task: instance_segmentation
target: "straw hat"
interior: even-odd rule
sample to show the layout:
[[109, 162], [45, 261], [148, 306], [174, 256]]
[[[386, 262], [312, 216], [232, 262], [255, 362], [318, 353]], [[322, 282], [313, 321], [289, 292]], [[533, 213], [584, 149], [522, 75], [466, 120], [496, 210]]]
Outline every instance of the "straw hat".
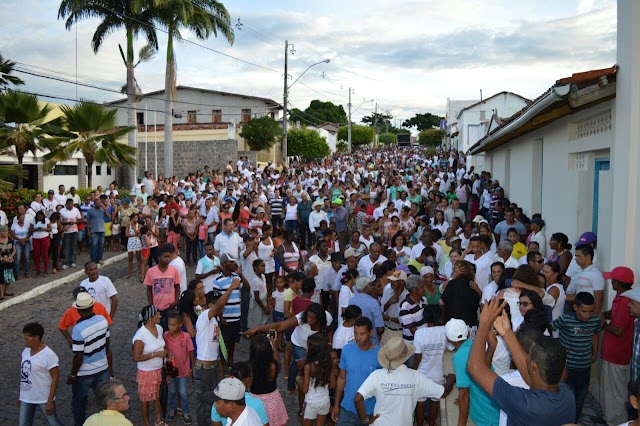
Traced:
[[403, 338], [398, 336], [395, 336], [390, 338], [384, 346], [383, 345], [378, 354], [378, 361], [382, 367], [390, 370], [394, 370], [407, 361], [415, 352], [415, 346], [406, 344]]

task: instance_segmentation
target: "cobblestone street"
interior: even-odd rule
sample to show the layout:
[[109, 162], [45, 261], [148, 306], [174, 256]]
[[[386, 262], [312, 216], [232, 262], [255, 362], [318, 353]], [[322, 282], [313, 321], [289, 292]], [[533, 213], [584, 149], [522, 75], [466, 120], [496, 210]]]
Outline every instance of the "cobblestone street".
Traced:
[[[64, 425], [72, 425], [71, 400], [71, 387], [64, 382], [71, 369], [71, 352], [62, 335], [57, 329], [57, 324], [64, 311], [72, 304], [71, 290], [85, 278], [83, 276], [25, 302], [14, 305], [0, 311], [0, 328], [3, 332], [0, 348], [0, 388], [4, 390], [0, 411], [0, 425], [14, 425], [18, 423], [18, 404], [21, 353], [24, 347], [21, 330], [24, 324], [31, 321], [39, 321], [45, 328], [44, 342], [56, 352], [60, 359], [60, 382], [56, 398], [56, 406], [59, 417]], [[131, 396], [130, 408], [125, 415], [136, 425], [142, 425], [136, 382], [136, 366], [132, 359], [132, 348], [131, 339], [136, 330], [138, 313], [143, 306], [147, 304], [145, 290], [136, 278], [126, 279], [127, 267], [126, 259], [101, 268], [101, 274], [110, 277], [119, 293], [119, 305], [111, 332], [111, 346], [113, 354], [115, 376], [122, 380]], [[297, 403], [295, 398], [288, 396], [282, 378], [279, 383], [290, 417], [289, 424], [299, 424], [296, 415]], [[31, 289], [39, 285], [47, 283], [44, 278], [29, 278], [18, 281], [14, 288], [17, 295], [21, 288]], [[241, 343], [236, 348], [236, 360], [248, 360], [249, 342], [243, 338]], [[92, 414], [98, 410], [91, 393], [87, 413]], [[35, 425], [47, 424], [37, 412]], [[188, 269], [188, 279], [194, 278], [194, 269], [191, 265]], [[195, 405], [193, 398], [193, 386], [190, 387], [191, 401]], [[181, 425], [183, 420], [177, 418], [174, 424]], [[46, 279], [51, 281], [61, 276], [50, 276]], [[79, 258], [78, 266], [84, 262], [84, 258]]]

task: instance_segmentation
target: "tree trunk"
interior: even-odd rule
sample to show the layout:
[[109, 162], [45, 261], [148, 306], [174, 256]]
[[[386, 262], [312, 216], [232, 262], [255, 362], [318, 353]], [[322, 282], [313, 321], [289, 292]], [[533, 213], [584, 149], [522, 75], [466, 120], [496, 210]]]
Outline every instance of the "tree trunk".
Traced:
[[174, 173], [173, 135], [172, 134], [173, 112], [172, 110], [174, 85], [173, 66], [173, 40], [171, 28], [169, 28], [168, 34], [167, 56], [165, 76], [165, 82], [164, 105], [165, 109], [164, 122], [164, 177], [172, 177]]
[[[133, 40], [133, 35], [131, 30], [127, 30], [127, 35], [127, 97], [127, 126], [137, 126], [136, 107], [136, 95], [135, 82], [134, 63]], [[127, 184], [129, 188], [133, 188], [136, 182], [136, 165], [132, 166], [127, 166], [128, 180]], [[137, 148], [136, 137], [137, 130], [128, 133], [128, 145]]]
[[19, 163], [22, 172], [21, 175], [20, 173], [17, 177], [17, 189], [23, 189], [23, 182], [24, 178], [23, 175], [24, 171], [23, 160], [23, 155], [17, 155], [18, 165]]
[[93, 161], [91, 162], [87, 161], [85, 157], [85, 161], [87, 166], [87, 188], [92, 188], [92, 183], [93, 169], [92, 167], [94, 162]]

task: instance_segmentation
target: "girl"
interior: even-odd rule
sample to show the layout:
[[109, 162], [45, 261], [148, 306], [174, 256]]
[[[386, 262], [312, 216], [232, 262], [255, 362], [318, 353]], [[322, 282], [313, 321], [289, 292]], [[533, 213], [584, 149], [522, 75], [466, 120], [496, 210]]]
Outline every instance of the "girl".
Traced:
[[270, 425], [275, 426], [283, 426], [288, 424], [288, 414], [281, 395], [277, 386], [277, 380], [280, 369], [277, 350], [273, 338], [260, 334], [251, 339], [249, 359], [253, 376], [253, 381], [250, 386], [250, 390], [252, 395], [260, 399], [264, 404]]
[[167, 242], [167, 231], [169, 218], [168, 217], [165, 207], [160, 207], [158, 217], [156, 223], [157, 224], [159, 233], [158, 242], [160, 246]]
[[333, 365], [331, 354], [331, 349], [328, 344], [326, 335], [323, 333], [317, 333], [310, 336], [307, 341], [307, 357], [304, 366], [303, 373], [297, 380], [303, 394], [305, 394], [303, 410], [303, 426], [324, 426], [326, 422], [330, 407], [329, 386], [334, 387], [332, 371]]
[[265, 274], [267, 285], [267, 291], [269, 295], [273, 290], [273, 279], [275, 272], [275, 248], [274, 243], [271, 237], [273, 232], [273, 227], [267, 223], [262, 227], [263, 235], [258, 246], [258, 250], [257, 254], [259, 258], [265, 261]]
[[141, 252], [140, 250], [141, 262], [140, 275], [139, 277], [141, 282], [143, 281], [145, 276], [148, 269], [148, 264], [150, 256], [150, 236], [149, 238], [150, 231], [149, 226], [145, 225], [140, 228]]
[[140, 237], [140, 227], [138, 221], [138, 216], [136, 212], [130, 215], [130, 222], [125, 231], [125, 235], [127, 238], [128, 264], [128, 274], [127, 278], [130, 278], [132, 273], [133, 258], [135, 253], [135, 255], [137, 262], [137, 272], [140, 277], [141, 271], [141, 251], [142, 247]]
[[179, 254], [179, 244], [182, 226], [178, 208], [172, 207], [170, 213], [168, 227], [169, 234], [168, 232], [167, 242], [172, 244], [174, 246], [176, 254], [180, 255]]
[[255, 275], [253, 282], [251, 284], [252, 297], [248, 317], [248, 326], [253, 327], [267, 323], [268, 316], [270, 313], [270, 303], [268, 300], [267, 294], [266, 278], [264, 274], [265, 270], [265, 262], [261, 259], [255, 259], [252, 265]]
[[39, 210], [36, 214], [34, 222], [32, 222], [30, 231], [33, 237], [34, 260], [36, 269], [36, 277], [40, 276], [41, 268], [41, 264], [40, 260], [42, 259], [43, 269], [43, 276], [47, 278], [49, 255], [48, 255], [50, 243], [49, 233], [51, 230], [50, 220], [46, 218], [43, 210]]
[[[198, 256], [203, 257], [205, 256], [204, 245], [208, 237], [208, 227], [206, 223], [206, 216], [199, 216], [198, 233]], [[197, 261], [196, 264], [197, 267]]]
[[199, 227], [199, 220], [196, 220], [195, 214], [195, 210], [190, 210], [187, 215], [187, 218], [183, 220], [183, 228], [185, 235], [186, 256], [185, 263], [188, 264], [191, 260], [195, 266], [197, 264], [198, 259], [197, 257], [198, 253]]
[[9, 285], [15, 281], [13, 271], [13, 264], [16, 253], [15, 242], [9, 235], [9, 231], [7, 225], [0, 225], [0, 300], [3, 300], [5, 296], [12, 296], [14, 294], [9, 292]]
[[120, 214], [119, 209], [120, 208], [116, 207], [113, 213], [112, 218], [112, 226], [111, 224], [112, 232], [112, 238], [111, 236], [112, 244], [112, 248], [113, 252], [119, 252], [120, 233], [121, 229], [120, 222]]
[[59, 212], [55, 212], [50, 215], [51, 231], [51, 242], [50, 249], [51, 247], [52, 267], [52, 273], [55, 274], [61, 270], [60, 265], [61, 239], [62, 233], [61, 235], [62, 225], [61, 220], [61, 216]]
[[409, 256], [411, 249], [407, 246], [407, 242], [405, 236], [402, 232], [398, 232], [392, 239], [392, 245], [393, 249], [396, 253], [396, 263], [401, 264], [406, 264], [409, 260]]
[[158, 235], [158, 230], [156, 225], [154, 221], [150, 216], [145, 219], [145, 225], [148, 227], [149, 231], [146, 235], [147, 235], [149, 245], [148, 246], [150, 251], [149, 254], [149, 258], [147, 264], [147, 270], [155, 263], [156, 265], [159, 264], [159, 258]]

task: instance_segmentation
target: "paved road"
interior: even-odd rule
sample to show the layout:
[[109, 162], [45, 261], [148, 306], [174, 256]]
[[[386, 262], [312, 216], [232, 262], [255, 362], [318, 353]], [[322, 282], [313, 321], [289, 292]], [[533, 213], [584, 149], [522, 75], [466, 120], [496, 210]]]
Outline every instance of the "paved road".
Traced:
[[[72, 303], [71, 291], [80, 281], [71, 282], [25, 302], [0, 311], [0, 329], [2, 333], [0, 344], [0, 389], [4, 390], [4, 396], [0, 405], [0, 425], [16, 425], [18, 418], [18, 407], [16, 403], [19, 393], [20, 358], [23, 347], [21, 330], [24, 324], [31, 321], [39, 321], [45, 328], [44, 342], [54, 350], [60, 359], [60, 377], [65, 380], [71, 369], [71, 352], [62, 336], [57, 329], [57, 322], [64, 312]], [[126, 260], [105, 267], [100, 271], [104, 275], [109, 276], [118, 290], [120, 302], [111, 333], [111, 345], [113, 353], [116, 378], [122, 379], [131, 396], [131, 403], [127, 416], [136, 425], [142, 425], [136, 382], [135, 384], [136, 367], [132, 359], [132, 350], [131, 339], [136, 330], [138, 313], [143, 306], [147, 304], [145, 290], [137, 279], [126, 279], [127, 267]], [[64, 425], [73, 425], [71, 409], [71, 388], [61, 381], [57, 394], [57, 408], [59, 416]], [[280, 380], [280, 385], [290, 416], [289, 424], [299, 424], [295, 414], [297, 403], [293, 398], [286, 395], [284, 382]], [[236, 360], [247, 360], [249, 343], [243, 338], [243, 342], [236, 348]], [[89, 401], [88, 413], [92, 414], [98, 410], [91, 395]], [[31, 287], [35, 286], [30, 279], [17, 282]], [[37, 413], [35, 425], [46, 424]], [[188, 269], [188, 279], [194, 278], [194, 267]], [[175, 424], [182, 425], [182, 420], [176, 420]], [[192, 394], [190, 402], [194, 403]]]

